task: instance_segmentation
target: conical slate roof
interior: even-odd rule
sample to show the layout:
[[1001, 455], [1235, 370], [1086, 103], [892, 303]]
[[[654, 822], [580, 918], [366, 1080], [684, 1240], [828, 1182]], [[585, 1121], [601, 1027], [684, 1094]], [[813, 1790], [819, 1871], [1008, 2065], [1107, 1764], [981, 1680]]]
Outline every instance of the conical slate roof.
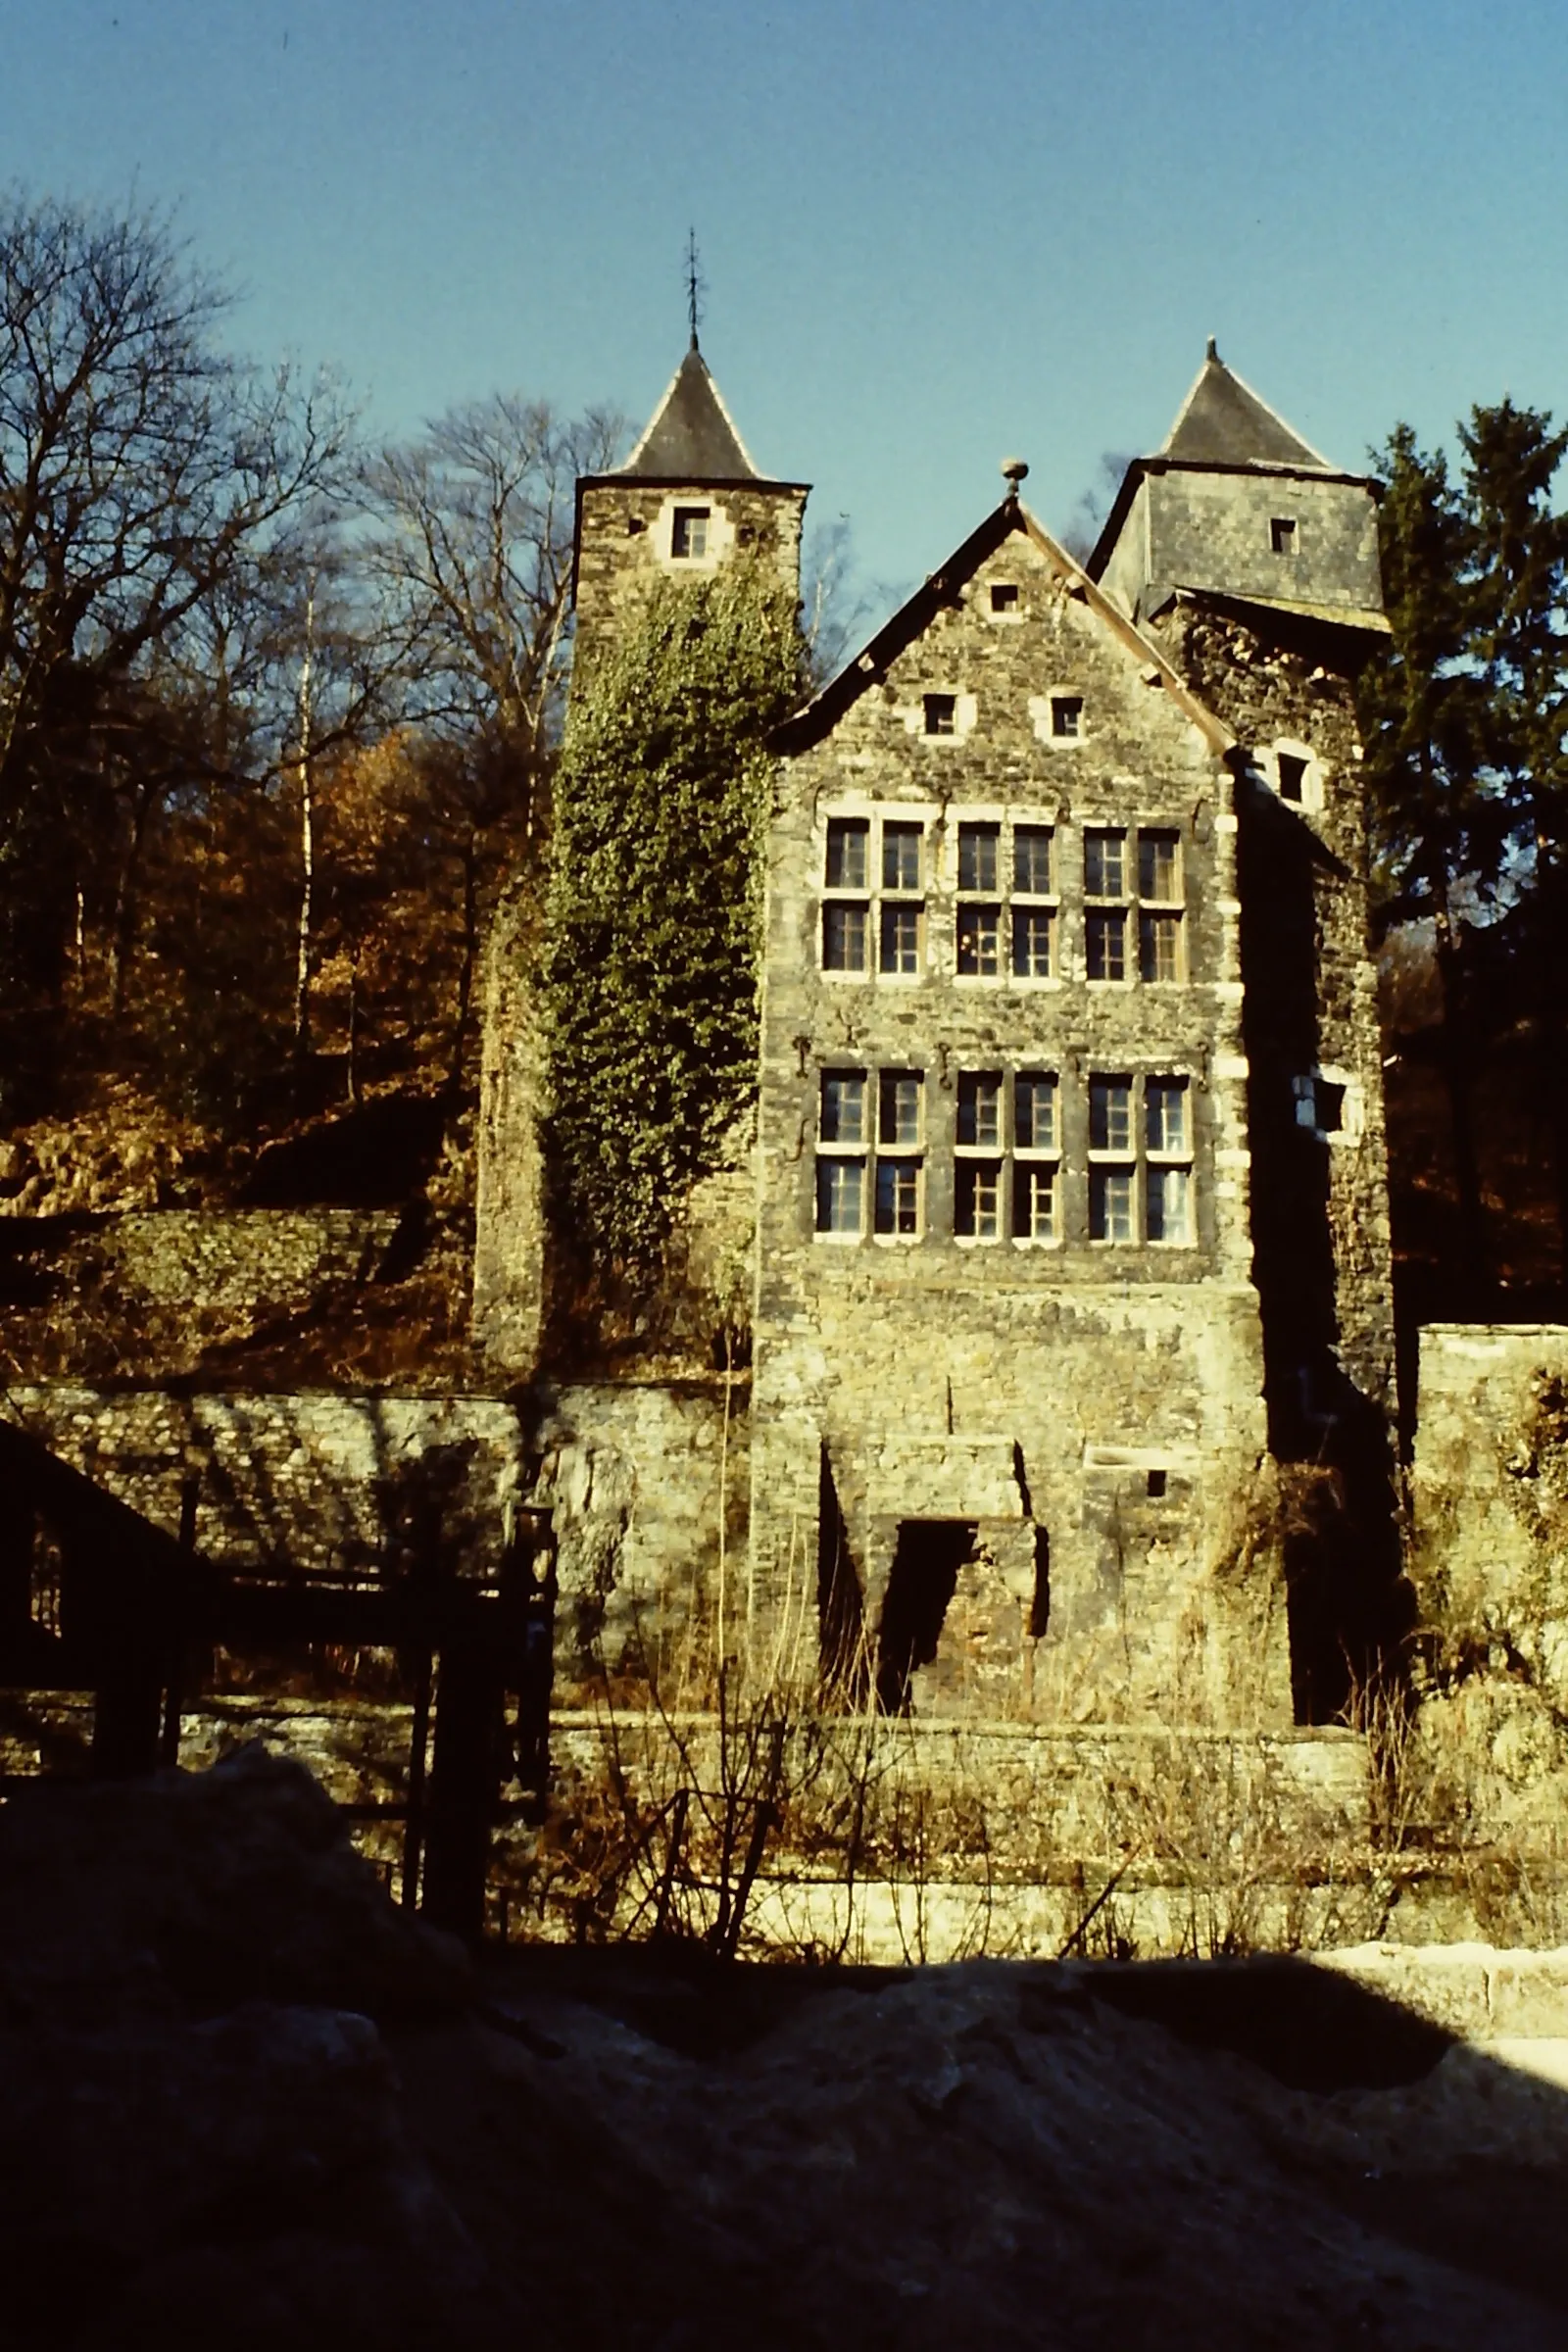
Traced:
[[1295, 469], [1333, 470], [1328, 460], [1306, 443], [1238, 376], [1219, 360], [1213, 342], [1159, 455], [1182, 464], [1236, 466], [1254, 465]]
[[668, 481], [714, 483], [760, 478], [743, 445], [694, 339], [656, 413], [618, 474]]

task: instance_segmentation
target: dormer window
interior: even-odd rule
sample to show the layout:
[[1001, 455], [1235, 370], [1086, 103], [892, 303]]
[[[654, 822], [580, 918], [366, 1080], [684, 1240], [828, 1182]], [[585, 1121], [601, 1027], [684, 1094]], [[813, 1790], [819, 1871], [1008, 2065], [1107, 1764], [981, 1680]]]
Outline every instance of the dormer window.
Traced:
[[927, 736], [953, 737], [956, 730], [956, 697], [952, 694], [928, 694], [923, 697], [924, 731]]
[[704, 561], [708, 554], [710, 509], [707, 507], [677, 507], [672, 515], [671, 555], [675, 560]]
[[1276, 557], [1291, 559], [1298, 554], [1298, 526], [1295, 518], [1275, 516], [1270, 521], [1271, 550]]

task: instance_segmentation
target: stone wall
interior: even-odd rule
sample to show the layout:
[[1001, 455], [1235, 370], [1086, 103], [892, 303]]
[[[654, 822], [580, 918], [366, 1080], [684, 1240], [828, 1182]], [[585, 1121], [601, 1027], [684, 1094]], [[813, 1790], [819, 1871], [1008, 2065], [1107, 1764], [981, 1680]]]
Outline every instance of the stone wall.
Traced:
[[[574, 661], [579, 674], [614, 633], [628, 604], [661, 579], [701, 577], [723, 564], [752, 560], [775, 574], [792, 596], [798, 591], [802, 525], [807, 494], [805, 486], [760, 480], [714, 485], [679, 485], [628, 476], [601, 477], [581, 484], [576, 561], [576, 632]], [[703, 563], [673, 562], [669, 555], [668, 516], [676, 505], [698, 504], [710, 510], [709, 556]]]
[[526, 1484], [527, 1458], [521, 1419], [514, 1406], [482, 1398], [307, 1395], [178, 1395], [164, 1391], [109, 1392], [54, 1384], [7, 1390], [6, 1416], [169, 1533], [179, 1531], [182, 1483], [199, 1474], [197, 1546], [213, 1560], [236, 1566], [278, 1560], [308, 1571], [373, 1569], [398, 1545], [403, 1519], [416, 1496], [440, 1499], [443, 1541], [472, 1572], [499, 1564], [509, 1508]]
[[491, 1376], [511, 1381], [530, 1378], [539, 1365], [546, 1308], [546, 1209], [540, 1122], [544, 1111], [544, 1048], [530, 989], [529, 963], [535, 933], [532, 894], [515, 886], [500, 903], [487, 939], [481, 983], [482, 1036], [472, 1294], [473, 1344]]
[[442, 1542], [466, 1573], [498, 1566], [513, 1506], [520, 1500], [552, 1509], [558, 1545], [557, 1680], [564, 1700], [610, 1676], [637, 1678], [647, 1668], [692, 1687], [711, 1674], [720, 1580], [720, 1526], [725, 1575], [743, 1595], [749, 1476], [747, 1388], [745, 1377], [678, 1387], [601, 1384], [543, 1391], [524, 1405], [485, 1398], [326, 1395], [174, 1395], [165, 1391], [107, 1392], [63, 1384], [11, 1387], [4, 1398], [7, 1417], [169, 1533], [178, 1533], [184, 1480], [199, 1474], [197, 1545], [210, 1559], [234, 1566], [285, 1561], [303, 1570], [375, 1570], [406, 1542], [406, 1518], [416, 1502], [437, 1501]]

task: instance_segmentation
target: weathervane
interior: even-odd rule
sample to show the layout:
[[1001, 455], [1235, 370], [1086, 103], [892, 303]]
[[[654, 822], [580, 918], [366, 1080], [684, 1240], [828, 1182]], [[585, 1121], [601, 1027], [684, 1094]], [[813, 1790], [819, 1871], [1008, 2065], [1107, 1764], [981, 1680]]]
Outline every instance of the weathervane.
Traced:
[[691, 350], [696, 351], [699, 347], [699, 328], [701, 317], [701, 299], [706, 287], [700, 271], [698, 249], [694, 226], [689, 229], [686, 259], [686, 273]]

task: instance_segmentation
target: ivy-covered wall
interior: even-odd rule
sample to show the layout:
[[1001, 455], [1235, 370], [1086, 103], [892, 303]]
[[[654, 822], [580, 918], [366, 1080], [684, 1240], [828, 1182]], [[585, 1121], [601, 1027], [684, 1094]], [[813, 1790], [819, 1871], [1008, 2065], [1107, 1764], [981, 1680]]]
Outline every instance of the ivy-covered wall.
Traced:
[[659, 581], [574, 685], [558, 784], [541, 980], [550, 1108], [545, 1138], [557, 1230], [583, 1268], [605, 1263], [635, 1285], [655, 1278], [693, 1185], [722, 1167], [755, 1099], [764, 848], [774, 773], [765, 738], [799, 699], [803, 672], [794, 600], [775, 572], [745, 562], [695, 582]]

